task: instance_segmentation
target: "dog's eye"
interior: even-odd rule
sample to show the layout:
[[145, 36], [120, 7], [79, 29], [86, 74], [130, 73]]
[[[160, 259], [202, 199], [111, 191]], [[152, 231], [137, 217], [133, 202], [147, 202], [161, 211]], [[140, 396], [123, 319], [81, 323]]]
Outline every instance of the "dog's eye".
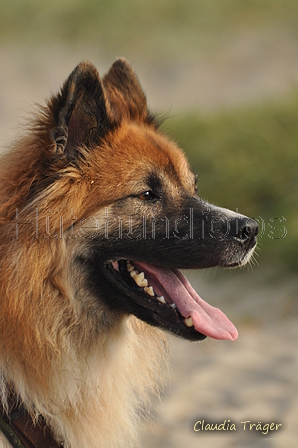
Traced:
[[156, 197], [152, 191], [148, 190], [149, 191], [146, 191], [140, 194], [140, 195], [137, 197], [143, 201], [149, 201], [155, 198]]

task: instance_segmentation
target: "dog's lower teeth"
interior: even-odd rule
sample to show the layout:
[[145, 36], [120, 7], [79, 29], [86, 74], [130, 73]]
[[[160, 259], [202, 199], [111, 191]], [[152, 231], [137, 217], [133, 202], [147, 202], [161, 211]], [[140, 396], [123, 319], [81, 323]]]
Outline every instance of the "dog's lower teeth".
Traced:
[[152, 286], [148, 287], [144, 287], [144, 292], [145, 292], [149, 295], [153, 297], [155, 296], [155, 294]]
[[147, 287], [148, 286], [148, 282], [147, 279], [145, 279], [141, 282], [142, 283], [138, 285], [141, 287]]
[[148, 282], [146, 278], [145, 280], [145, 276], [143, 272], [142, 272], [137, 275], [133, 277], [135, 282], [136, 282], [139, 287], [146, 287], [148, 286]]
[[194, 326], [193, 322], [192, 317], [187, 318], [185, 319], [185, 323], [187, 327], [191, 327]]
[[134, 270], [130, 272], [130, 276], [133, 278], [137, 276], [138, 275], [138, 271]]
[[127, 262], [127, 268], [128, 272], [130, 272], [134, 271], [135, 268], [134, 267], [128, 260]]
[[165, 304], [166, 302], [163, 296], [159, 296], [161, 297], [157, 297], [157, 298], [160, 302]]
[[176, 307], [175, 303], [173, 303], [169, 305], [174, 309], [176, 309]]

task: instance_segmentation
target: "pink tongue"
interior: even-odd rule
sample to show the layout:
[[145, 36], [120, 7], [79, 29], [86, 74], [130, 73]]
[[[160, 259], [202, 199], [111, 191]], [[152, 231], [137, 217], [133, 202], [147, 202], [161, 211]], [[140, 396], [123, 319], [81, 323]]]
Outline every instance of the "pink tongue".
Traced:
[[238, 331], [222, 311], [210, 305], [201, 298], [192, 287], [188, 280], [184, 277], [182, 273], [176, 269], [160, 268], [145, 263], [133, 262], [139, 272], [143, 271], [149, 274], [149, 285], [159, 289], [160, 284], [168, 296], [175, 304], [178, 310], [183, 317], [187, 318], [191, 316], [193, 321], [194, 326], [197, 331], [211, 338], [222, 340], [235, 340], [238, 336]]

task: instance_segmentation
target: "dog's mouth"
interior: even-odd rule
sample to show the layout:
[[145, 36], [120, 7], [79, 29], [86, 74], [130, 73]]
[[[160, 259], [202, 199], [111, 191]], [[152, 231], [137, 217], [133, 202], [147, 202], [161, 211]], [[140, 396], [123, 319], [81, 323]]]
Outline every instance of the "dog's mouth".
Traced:
[[141, 262], [125, 260], [115, 260], [106, 264], [105, 272], [108, 279], [118, 290], [125, 299], [125, 309], [150, 324], [160, 327], [190, 340], [202, 340], [208, 337], [221, 340], [235, 340], [238, 336], [237, 330], [222, 311], [210, 305], [199, 296], [186, 278], [179, 270], [161, 267]]

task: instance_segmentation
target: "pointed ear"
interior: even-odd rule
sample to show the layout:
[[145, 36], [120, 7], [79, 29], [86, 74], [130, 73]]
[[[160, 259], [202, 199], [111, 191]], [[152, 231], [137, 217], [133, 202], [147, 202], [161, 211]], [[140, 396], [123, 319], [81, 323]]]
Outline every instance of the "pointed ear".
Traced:
[[147, 121], [149, 115], [147, 107], [146, 97], [142, 89], [138, 79], [130, 64], [123, 58], [122, 58], [115, 61], [107, 74], [103, 77], [103, 82], [111, 108], [117, 120], [124, 118], [137, 121]]
[[108, 105], [102, 83], [95, 67], [91, 63], [85, 62], [81, 62], [73, 71], [63, 86], [60, 93], [52, 99], [50, 107], [56, 127], [52, 130], [52, 136], [56, 144], [56, 150], [65, 153], [68, 158], [75, 158], [78, 154], [80, 147], [90, 147], [97, 143], [113, 126], [108, 114]]

